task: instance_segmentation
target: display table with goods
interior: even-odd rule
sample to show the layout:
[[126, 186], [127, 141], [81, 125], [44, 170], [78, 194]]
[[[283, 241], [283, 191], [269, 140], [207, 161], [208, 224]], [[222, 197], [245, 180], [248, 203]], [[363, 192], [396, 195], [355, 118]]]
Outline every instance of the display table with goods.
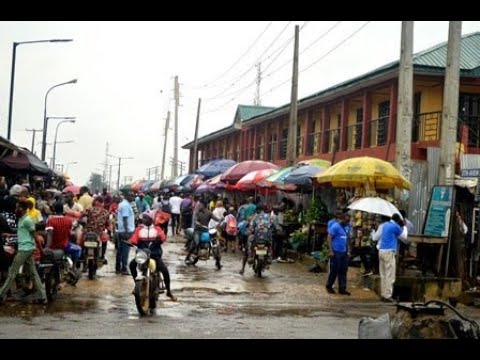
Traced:
[[322, 200], [318, 198], [314, 198], [306, 214], [306, 221], [309, 227], [309, 231], [307, 243], [307, 251], [312, 252], [316, 251], [321, 249], [324, 242], [328, 234], [327, 223], [333, 216], [328, 210], [326, 204]]

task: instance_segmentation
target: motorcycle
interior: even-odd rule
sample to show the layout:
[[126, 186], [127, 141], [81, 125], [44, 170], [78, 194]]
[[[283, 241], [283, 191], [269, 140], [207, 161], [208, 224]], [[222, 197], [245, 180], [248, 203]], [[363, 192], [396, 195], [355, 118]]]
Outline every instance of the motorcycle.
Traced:
[[71, 258], [65, 254], [63, 250], [57, 249], [45, 249], [41, 260], [38, 266], [38, 272], [41, 279], [45, 285], [45, 289], [48, 301], [51, 302], [55, 300], [61, 283], [65, 282], [74, 287], [82, 275], [76, 267]]
[[100, 257], [101, 243], [99, 238], [97, 234], [93, 232], [87, 232], [85, 235], [85, 240], [83, 245], [84, 247], [84, 265], [88, 270], [88, 277], [91, 281], [95, 278], [97, 269], [103, 265], [103, 261], [100, 261]]
[[[195, 265], [200, 260], [207, 261], [212, 255], [215, 260], [217, 269], [219, 270], [223, 267], [220, 262], [221, 258], [220, 249], [217, 237], [217, 229], [208, 229], [208, 227], [198, 225], [195, 230], [192, 228], [186, 229], [185, 236], [190, 245], [191, 250], [193, 246], [193, 251], [190, 258], [185, 260], [187, 265]], [[195, 241], [195, 236], [198, 236], [198, 241]]]
[[[165, 287], [162, 274], [157, 268], [155, 260], [151, 258], [150, 249], [139, 248], [129, 242], [125, 241], [125, 243], [132, 247], [136, 248], [135, 260], [137, 264], [137, 275], [135, 279], [135, 287], [133, 293], [137, 309], [140, 315], [144, 316], [150, 311], [151, 313], [155, 309], [159, 294], [164, 293]], [[152, 242], [150, 246], [154, 243]]]
[[253, 260], [252, 267], [254, 272], [259, 278], [262, 277], [262, 272], [270, 265], [271, 261], [271, 243], [267, 241], [262, 241], [258, 240], [252, 244], [252, 254]]

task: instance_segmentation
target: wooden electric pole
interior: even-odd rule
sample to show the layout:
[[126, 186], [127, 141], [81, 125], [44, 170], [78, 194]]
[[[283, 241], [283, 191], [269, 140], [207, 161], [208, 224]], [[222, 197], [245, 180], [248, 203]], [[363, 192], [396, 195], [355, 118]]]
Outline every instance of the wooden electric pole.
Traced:
[[[175, 119], [174, 130], [174, 160], [175, 164], [178, 163], [178, 111], [180, 94], [179, 87], [178, 76], [175, 76], [174, 90], [175, 96], [175, 111], [174, 115]], [[173, 172], [173, 176], [176, 177], [177, 175], [177, 168], [175, 165]]]
[[412, 133], [413, 111], [413, 33], [414, 21], [402, 21], [401, 36], [401, 49], [399, 70], [398, 93], [397, 119], [396, 128], [396, 166], [404, 177], [410, 180], [411, 168], [411, 151]]
[[298, 86], [298, 68], [299, 46], [299, 27], [297, 24], [295, 27], [295, 37], [294, 50], [293, 67], [292, 82], [290, 111], [289, 126], [287, 142], [287, 166], [293, 166], [295, 162], [297, 153], [297, 108]]
[[198, 104], [196, 122], [194, 140], [194, 147], [193, 152], [194, 150], [193, 157], [193, 164], [191, 165], [192, 171], [196, 170], [198, 166], [198, 133], [200, 117], [201, 102], [201, 98], [198, 99]]
[[167, 136], [169, 127], [170, 111], [168, 111], [165, 125], [164, 142], [164, 146], [162, 158], [162, 162], [160, 179], [163, 180], [164, 180], [165, 168], [166, 157], [167, 143]]
[[440, 157], [439, 180], [439, 185], [453, 185], [455, 172], [455, 153], [457, 137], [459, 90], [460, 66], [461, 38], [461, 33], [462, 21], [449, 21], [449, 27], [448, 46], [444, 86], [440, 146]]

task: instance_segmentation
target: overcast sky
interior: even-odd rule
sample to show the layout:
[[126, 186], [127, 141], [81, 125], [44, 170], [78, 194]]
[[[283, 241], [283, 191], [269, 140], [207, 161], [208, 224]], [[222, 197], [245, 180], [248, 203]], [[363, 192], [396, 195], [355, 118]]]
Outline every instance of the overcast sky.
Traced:
[[[12, 42], [72, 37], [73, 42], [24, 45], [17, 47], [15, 90], [13, 113], [12, 141], [18, 145], [31, 148], [32, 135], [26, 128], [42, 129], [45, 93], [51, 86], [77, 78], [79, 83], [55, 88], [48, 97], [47, 116], [77, 116], [76, 124], [65, 123], [59, 126], [58, 141], [74, 140], [74, 144], [58, 144], [57, 149], [57, 163], [79, 162], [69, 166], [68, 172], [76, 184], [84, 184], [92, 172], [100, 172], [104, 165], [106, 141], [110, 143], [110, 153], [117, 156], [134, 157], [122, 166], [121, 175], [140, 179], [146, 177], [146, 169], [161, 164], [166, 112], [174, 110], [173, 91], [174, 75], [180, 76], [181, 106], [179, 110], [179, 147], [193, 139], [198, 97], [202, 98], [200, 136], [231, 124], [238, 104], [252, 104], [255, 92], [256, 63], [261, 60], [263, 73], [260, 90], [262, 105], [279, 106], [289, 102], [294, 24], [300, 25], [300, 55], [299, 98], [303, 97], [398, 59], [400, 51], [400, 22], [273, 22], [0, 22], [0, 134], [6, 138], [12, 50]], [[447, 40], [449, 22], [414, 22], [414, 52], [420, 51]], [[480, 22], [463, 22], [463, 34], [480, 31]], [[167, 159], [173, 156], [173, 120], [168, 135]], [[53, 142], [57, 120], [50, 120], [47, 142]], [[179, 149], [179, 160], [188, 162], [188, 151]], [[47, 150], [47, 161], [52, 155], [52, 145]], [[117, 179], [117, 167], [114, 168], [113, 182]], [[38, 144], [35, 151], [40, 154], [42, 146]], [[41, 141], [41, 134], [37, 134], [36, 144]], [[172, 173], [168, 164], [165, 175]]]

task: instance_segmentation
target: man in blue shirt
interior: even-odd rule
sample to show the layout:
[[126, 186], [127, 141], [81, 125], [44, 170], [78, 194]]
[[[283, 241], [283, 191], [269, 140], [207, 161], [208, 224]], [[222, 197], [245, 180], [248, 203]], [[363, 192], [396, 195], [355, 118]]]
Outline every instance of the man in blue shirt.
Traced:
[[328, 234], [327, 241], [329, 250], [328, 254], [330, 258], [330, 265], [329, 274], [326, 286], [327, 291], [331, 294], [335, 293], [333, 286], [338, 274], [339, 294], [346, 295], [351, 295], [346, 289], [347, 283], [348, 257], [347, 254], [349, 237], [349, 233], [350, 225], [349, 227], [350, 216], [347, 214], [341, 214], [338, 221], [332, 224], [328, 229]]
[[132, 235], [135, 229], [134, 218], [134, 213], [130, 203], [133, 201], [134, 197], [133, 193], [128, 193], [125, 197], [123, 201], [119, 204], [117, 217], [118, 231], [118, 238], [116, 260], [116, 274], [130, 275], [127, 269], [128, 263], [129, 245], [125, 243]]
[[393, 214], [393, 215], [391, 220], [383, 225], [381, 237], [379, 243], [379, 262], [381, 285], [381, 293], [382, 301], [387, 302], [392, 302], [393, 286], [395, 281], [396, 271], [396, 254], [398, 246], [398, 240], [407, 241], [407, 230], [402, 221], [399, 214]]
[[329, 230], [332, 225], [339, 222], [340, 219], [343, 213], [341, 210], [337, 210], [335, 213], [333, 218], [328, 221], [327, 226], [327, 230]]

